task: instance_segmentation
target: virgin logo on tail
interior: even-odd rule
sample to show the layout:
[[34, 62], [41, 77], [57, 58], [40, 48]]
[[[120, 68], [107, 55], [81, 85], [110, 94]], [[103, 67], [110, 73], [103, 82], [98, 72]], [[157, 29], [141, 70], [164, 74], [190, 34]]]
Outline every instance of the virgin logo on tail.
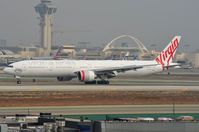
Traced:
[[169, 66], [173, 59], [175, 55], [176, 51], [179, 46], [179, 42], [181, 37], [180, 36], [176, 36], [169, 44], [160, 54], [155, 60], [157, 63], [162, 65], [162, 70], [164, 70], [165, 66], [168, 67], [169, 67]]

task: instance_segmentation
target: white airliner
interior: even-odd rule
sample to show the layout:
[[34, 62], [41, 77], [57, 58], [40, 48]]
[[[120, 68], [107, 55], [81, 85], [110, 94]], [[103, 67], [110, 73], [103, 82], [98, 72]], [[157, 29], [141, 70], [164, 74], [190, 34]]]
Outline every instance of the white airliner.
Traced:
[[165, 49], [164, 49], [156, 59], [150, 61], [132, 60], [26, 60], [18, 62], [13, 63], [4, 69], [5, 73], [12, 75], [17, 79], [17, 84], [21, 83], [20, 77], [34, 77], [32, 78], [40, 77], [56, 77], [58, 81], [68, 81], [74, 78], [78, 78], [79, 81], [85, 82], [85, 84], [109, 84], [108, 79], [125, 74], [126, 75], [140, 76], [141, 75], [148, 75], [160, 72], [170, 67], [179, 67], [179, 64], [175, 63], [172, 63], [172, 61], [180, 42], [181, 36], [175, 36]]

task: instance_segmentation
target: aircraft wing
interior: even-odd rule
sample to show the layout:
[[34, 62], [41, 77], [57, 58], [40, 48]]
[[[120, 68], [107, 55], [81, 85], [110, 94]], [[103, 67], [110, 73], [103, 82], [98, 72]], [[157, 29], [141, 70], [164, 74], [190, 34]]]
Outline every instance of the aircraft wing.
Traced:
[[167, 69], [178, 66], [181, 67], [183, 65], [179, 63], [173, 63], [168, 66], [165, 66], [163, 67]]
[[154, 64], [152, 65], [138, 65], [140, 66], [134, 65], [125, 66], [117, 67], [113, 67], [109, 68], [111, 67], [107, 68], [93, 69], [91, 70], [93, 71], [97, 74], [107, 73], [114, 72], [115, 71], [119, 73], [119, 72], [123, 72], [131, 70], [135, 70], [140, 69], [144, 67], [155, 66], [159, 64]]
[[[116, 77], [118, 73], [122, 72], [126, 72], [127, 71], [140, 69], [145, 67], [156, 66], [160, 64], [151, 64], [149, 65], [131, 65], [116, 67], [109, 67], [105, 68], [107, 67], [101, 68], [89, 69], [89, 71], [93, 71], [97, 76], [97, 77], [102, 78], [106, 77], [107, 78], [111, 78]], [[78, 71], [74, 73], [76, 73], [76, 74], [80, 71]]]

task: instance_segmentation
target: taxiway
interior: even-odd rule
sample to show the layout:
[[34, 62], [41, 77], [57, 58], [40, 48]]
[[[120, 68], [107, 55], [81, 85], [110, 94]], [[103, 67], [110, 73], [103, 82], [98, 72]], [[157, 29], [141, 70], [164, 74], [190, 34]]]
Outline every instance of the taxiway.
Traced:
[[[55, 115], [63, 114], [67, 115], [71, 115], [98, 114], [141, 114], [146, 113], [144, 114], [167, 113], [173, 113], [173, 105], [99, 105], [97, 106], [66, 106], [46, 107], [8, 107], [0, 108], [0, 115], [15, 115], [16, 113], [19, 114], [38, 114], [41, 112], [49, 112]], [[178, 113], [198, 113], [199, 109], [199, 105], [191, 105], [185, 104], [187, 105], [176, 105], [175, 108], [175, 112]]]

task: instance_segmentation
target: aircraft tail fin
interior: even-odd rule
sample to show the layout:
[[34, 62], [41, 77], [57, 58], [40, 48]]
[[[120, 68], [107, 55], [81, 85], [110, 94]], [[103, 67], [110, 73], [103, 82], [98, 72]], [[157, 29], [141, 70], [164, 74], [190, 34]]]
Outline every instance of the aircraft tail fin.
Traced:
[[60, 46], [57, 51], [53, 56], [53, 59], [56, 60], [60, 59], [60, 54], [63, 48], [63, 46]]
[[179, 46], [179, 41], [180, 43], [181, 36], [175, 36], [172, 40], [167, 46], [160, 54], [156, 59], [155, 57], [155, 61], [159, 64], [162, 65], [162, 66], [163, 71], [165, 67], [169, 67], [172, 62], [175, 55], [176, 51]]

